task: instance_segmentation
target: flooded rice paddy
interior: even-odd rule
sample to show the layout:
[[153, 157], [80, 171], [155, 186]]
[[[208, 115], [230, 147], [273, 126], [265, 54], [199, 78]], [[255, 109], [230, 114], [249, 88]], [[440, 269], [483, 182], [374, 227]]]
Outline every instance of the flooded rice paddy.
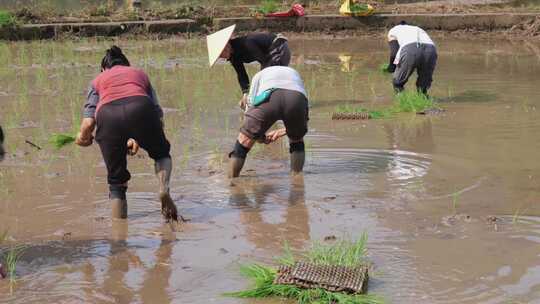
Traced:
[[[151, 160], [144, 154], [130, 159], [129, 218], [128, 223], [111, 222], [107, 194], [106, 171], [97, 145], [84, 149], [72, 145], [56, 152], [47, 141], [52, 132], [71, 132], [78, 127], [88, 82], [96, 75], [103, 51], [112, 41], [22, 42], [0, 44], [0, 121], [7, 134], [8, 157], [0, 166], [0, 230], [8, 233], [3, 249], [22, 244], [26, 248], [17, 268], [16, 282], [0, 281], [0, 303], [282, 303], [278, 301], [239, 300], [223, 297], [221, 293], [245, 288], [248, 283], [237, 273], [239, 264], [256, 261], [271, 264], [286, 240], [295, 251], [327, 236], [358, 238], [364, 230], [369, 234], [369, 256], [374, 265], [369, 291], [384, 296], [389, 303], [540, 303], [540, 139], [540, 44], [526, 42], [459, 40], [435, 37], [439, 45], [439, 61], [432, 94], [447, 111], [442, 116], [401, 115], [391, 119], [363, 121], [331, 121], [330, 114], [338, 104], [349, 103], [372, 107], [388, 106], [392, 99], [390, 79], [377, 69], [388, 58], [384, 39], [358, 38], [325, 40], [291, 39], [292, 65], [301, 72], [310, 96], [310, 131], [306, 139], [307, 159], [304, 178], [289, 177], [287, 142], [257, 147], [250, 153], [243, 176], [232, 184], [225, 176], [226, 155], [234, 142], [242, 118], [236, 104], [240, 91], [232, 67], [224, 63], [208, 70], [204, 40], [135, 40], [117, 41], [133, 64], [148, 71], [166, 112], [165, 124], [175, 165], [171, 194], [182, 214], [192, 220], [175, 234], [161, 218]], [[258, 66], [252, 65], [249, 70], [252, 76]], [[40, 145], [40, 150], [24, 142]]]

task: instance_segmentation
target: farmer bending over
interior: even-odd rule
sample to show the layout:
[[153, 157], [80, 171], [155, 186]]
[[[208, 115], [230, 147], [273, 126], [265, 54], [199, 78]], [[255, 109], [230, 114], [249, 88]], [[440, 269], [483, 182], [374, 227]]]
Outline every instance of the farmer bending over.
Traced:
[[[245, 114], [245, 118], [233, 151], [229, 154], [230, 160], [230, 169], [229, 176], [238, 177], [246, 159], [247, 154], [256, 141], [268, 143], [272, 142], [283, 136], [288, 135], [290, 146], [291, 168], [292, 173], [302, 172], [305, 158], [303, 137], [307, 133], [308, 111], [308, 101], [302, 80], [298, 72], [289, 67], [273, 66], [258, 72], [253, 78], [248, 98], [248, 108]], [[272, 131], [265, 135], [268, 129], [278, 120], [284, 121], [285, 128]]]
[[400, 92], [404, 90], [404, 86], [416, 68], [418, 76], [416, 84], [418, 92], [426, 94], [432, 83], [432, 78], [435, 68], [437, 60], [437, 51], [434, 43], [425, 31], [419, 27], [407, 24], [404, 20], [398, 25], [393, 27], [388, 34], [388, 38], [391, 54], [388, 68], [388, 72], [393, 72], [393, 85], [396, 92]]
[[260, 62], [261, 70], [270, 66], [289, 66], [291, 55], [288, 45], [287, 38], [280, 34], [266, 33], [251, 33], [231, 39], [235, 26], [234, 25], [208, 36], [208, 44], [211, 66], [216, 62], [218, 58], [223, 58], [229, 60], [236, 72], [243, 96], [239, 103], [240, 107], [244, 110], [246, 105], [249, 86], [249, 77], [245, 68], [244, 63], [250, 63], [254, 61]]
[[136, 154], [140, 145], [155, 162], [155, 172], [160, 183], [159, 194], [162, 205], [162, 213], [167, 220], [177, 220], [177, 210], [169, 194], [169, 181], [172, 168], [170, 153], [170, 145], [165, 136], [162, 121], [163, 113], [148, 77], [143, 71], [131, 67], [129, 62], [119, 47], [114, 46], [107, 50], [101, 64], [102, 72], [92, 81], [87, 100], [84, 106], [84, 117], [82, 121], [80, 131], [77, 136], [76, 143], [81, 146], [88, 146], [92, 144], [94, 129], [97, 125], [96, 138], [102, 153], [108, 172], [109, 196], [112, 202], [112, 218], [127, 219], [127, 208], [126, 193], [130, 174], [127, 168], [127, 154]]

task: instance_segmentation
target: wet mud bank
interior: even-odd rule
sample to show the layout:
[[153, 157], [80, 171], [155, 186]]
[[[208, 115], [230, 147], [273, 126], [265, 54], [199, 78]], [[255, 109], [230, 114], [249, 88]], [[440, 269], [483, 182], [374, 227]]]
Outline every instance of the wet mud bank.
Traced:
[[0, 39], [11, 40], [23, 40], [52, 39], [67, 36], [85, 37], [100, 36], [115, 36], [127, 34], [159, 34], [206, 33], [213, 28], [222, 28], [236, 23], [239, 31], [250, 31], [263, 30], [297, 32], [340, 31], [339, 30], [369, 31], [389, 27], [403, 20], [420, 26], [429, 30], [454, 31], [463, 30], [491, 32], [509, 30], [520, 24], [533, 24], [540, 14], [514, 13], [478, 13], [476, 14], [384, 14], [365, 17], [347, 17], [336, 15], [314, 15], [296, 18], [253, 18], [249, 17], [231, 18], [216, 18], [208, 23], [199, 22], [189, 19], [150, 21], [137, 21], [90, 23], [68, 23], [34, 24], [21, 25], [15, 28], [0, 28]]

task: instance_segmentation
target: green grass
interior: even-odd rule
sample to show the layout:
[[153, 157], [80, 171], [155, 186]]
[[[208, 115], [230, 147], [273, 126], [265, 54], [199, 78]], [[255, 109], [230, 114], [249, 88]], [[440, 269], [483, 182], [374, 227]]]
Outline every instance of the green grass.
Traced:
[[[240, 267], [240, 273], [253, 281], [253, 287], [247, 290], [225, 294], [226, 296], [242, 298], [261, 298], [274, 297], [291, 299], [295, 300], [299, 304], [320, 304], [324, 303], [345, 304], [379, 304], [384, 302], [381, 298], [375, 295], [355, 295], [336, 292], [332, 292], [322, 289], [306, 289], [291, 285], [286, 285], [272, 284], [278, 272], [271, 267], [257, 264], [245, 265]], [[318, 242], [314, 243], [310, 249], [303, 256], [303, 260], [319, 265], [359, 266], [365, 263], [367, 236], [365, 232], [358, 241], [352, 242], [343, 240], [329, 245]], [[284, 249], [284, 255], [278, 259], [279, 264], [292, 265], [297, 261], [286, 243]]]
[[379, 71], [383, 72], [384, 73], [388, 73], [388, 69], [389, 65], [388, 63], [384, 63], [379, 66]]
[[16, 25], [15, 24], [15, 18], [10, 12], [2, 10], [0, 10], [0, 27], [2, 27], [7, 26], [7, 27]]
[[59, 149], [70, 143], [74, 142], [76, 138], [72, 135], [68, 134], [57, 134], [55, 133], [50, 137], [49, 142], [57, 149]]

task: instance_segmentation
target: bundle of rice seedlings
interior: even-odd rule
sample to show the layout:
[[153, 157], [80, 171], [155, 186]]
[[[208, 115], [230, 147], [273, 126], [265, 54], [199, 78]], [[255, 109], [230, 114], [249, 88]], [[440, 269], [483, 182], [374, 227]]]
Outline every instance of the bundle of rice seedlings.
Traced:
[[383, 63], [385, 64], [381, 64], [379, 67], [379, 71], [383, 72], [384, 73], [388, 73], [388, 69], [389, 65], [388, 63]]
[[418, 112], [423, 111], [427, 109], [433, 108], [435, 105], [433, 100], [429, 97], [424, 94], [413, 91], [404, 91], [399, 93], [395, 97], [394, 108], [396, 112]]
[[[295, 300], [298, 304], [320, 304], [324, 303], [345, 304], [380, 304], [385, 302], [381, 298], [375, 295], [350, 294], [328, 291], [320, 288], [310, 289], [301, 288], [294, 285], [282, 285], [273, 283], [277, 275], [277, 270], [269, 266], [257, 264], [245, 265], [240, 268], [241, 274], [253, 281], [252, 289], [224, 294], [227, 296], [242, 298], [261, 298], [274, 297], [291, 299]], [[352, 242], [343, 240], [330, 245], [323, 244], [319, 242], [314, 243], [310, 249], [303, 255], [301, 260], [317, 265], [332, 265], [353, 267], [365, 264], [367, 234], [364, 233], [358, 241]], [[278, 263], [285, 265], [294, 265], [297, 261], [288, 246], [285, 246], [285, 252], [284, 256], [278, 259]]]
[[343, 104], [345, 105], [340, 105], [336, 106], [333, 114], [344, 114], [342, 113], [348, 114], [367, 113], [370, 119], [378, 119], [387, 118], [391, 117], [394, 113], [393, 109], [389, 108], [385, 108], [376, 110], [371, 110], [358, 106], [347, 104]]
[[75, 136], [68, 134], [63, 134], [55, 133], [50, 137], [49, 142], [57, 149], [59, 149], [70, 143], [74, 142], [76, 140]]

